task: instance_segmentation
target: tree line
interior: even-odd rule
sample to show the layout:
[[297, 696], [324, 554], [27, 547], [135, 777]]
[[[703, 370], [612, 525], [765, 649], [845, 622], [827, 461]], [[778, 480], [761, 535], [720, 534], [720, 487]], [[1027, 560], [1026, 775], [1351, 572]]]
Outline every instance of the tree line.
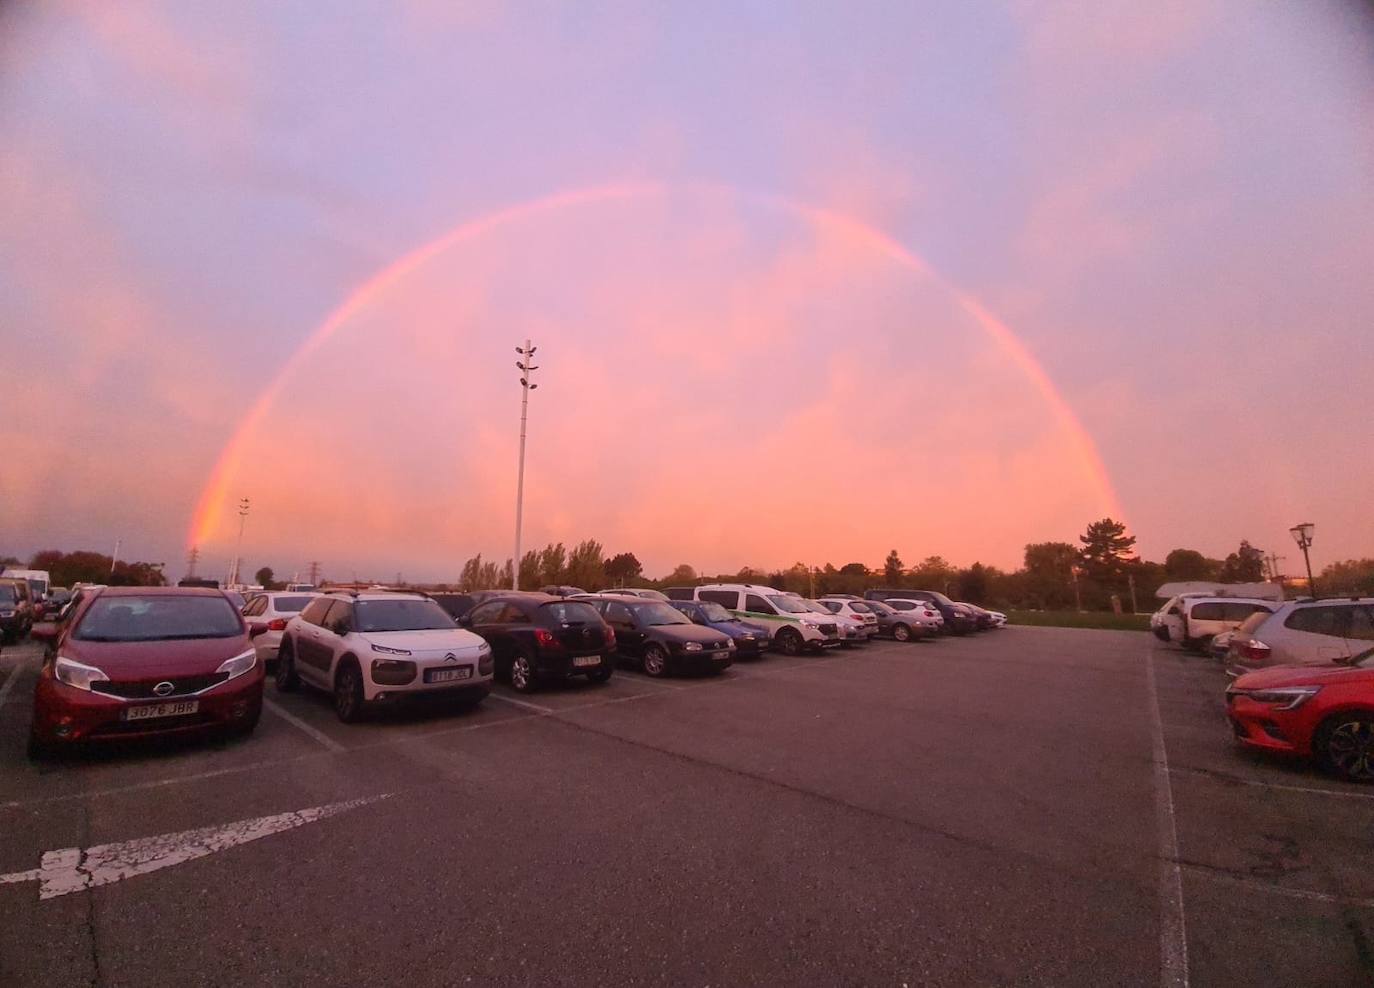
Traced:
[[14, 556], [0, 557], [0, 565], [46, 571], [50, 574], [51, 586], [70, 587], [77, 583], [91, 583], [115, 586], [163, 586], [167, 584], [162, 564], [132, 561], [116, 561], [111, 556], [88, 550], [79, 550], [71, 552], [50, 549], [35, 553], [26, 564]]

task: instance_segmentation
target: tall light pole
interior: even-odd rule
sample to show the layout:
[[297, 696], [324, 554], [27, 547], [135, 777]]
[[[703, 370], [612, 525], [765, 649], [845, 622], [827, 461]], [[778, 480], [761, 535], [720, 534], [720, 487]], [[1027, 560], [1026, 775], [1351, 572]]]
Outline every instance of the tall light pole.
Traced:
[[522, 395], [520, 426], [515, 531], [515, 548], [513, 562], [512, 589], [519, 590], [519, 569], [521, 562], [521, 548], [523, 513], [523, 494], [527, 424], [527, 416], [529, 393], [538, 387], [531, 381], [533, 372], [538, 369], [532, 362], [532, 358], [537, 348], [527, 339], [523, 348], [515, 347], [521, 358], [516, 365], [522, 373], [520, 380]]
[[249, 498], [243, 496], [238, 503], [238, 512], [240, 519], [240, 524], [235, 556], [232, 571], [232, 578], [229, 582], [231, 586], [240, 583], [241, 551], [244, 529], [250, 506]]
[[1313, 576], [1310, 562], [1309, 549], [1313, 541], [1314, 525], [1310, 523], [1301, 523], [1290, 529], [1290, 533], [1303, 552], [1309, 583], [1309, 593], [1314, 599], [1317, 595], [1317, 590]]

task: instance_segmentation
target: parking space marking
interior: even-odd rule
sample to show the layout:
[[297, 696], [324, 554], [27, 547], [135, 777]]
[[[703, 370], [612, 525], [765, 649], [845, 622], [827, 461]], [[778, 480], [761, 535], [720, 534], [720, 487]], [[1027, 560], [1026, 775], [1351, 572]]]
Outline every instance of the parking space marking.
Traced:
[[1159, 895], [1160, 921], [1160, 985], [1188, 988], [1187, 939], [1178, 841], [1171, 782], [1154, 668], [1154, 649], [1145, 655], [1146, 677], [1152, 740], [1160, 877]]
[[274, 701], [264, 696], [263, 701], [264, 707], [304, 733], [323, 746], [333, 752], [341, 752], [346, 750], [345, 746], [335, 741], [322, 732], [286, 710]]
[[548, 707], [493, 692], [488, 694], [488, 698], [498, 700], [519, 707], [527, 709], [543, 714], [552, 714], [556, 712], [553, 708]]
[[18, 655], [3, 684], [0, 684], [0, 709], [8, 702], [9, 694], [24, 670], [26, 662], [30, 654], [26, 651]]
[[1265, 882], [1250, 880], [1211, 868], [1189, 864], [1187, 866], [1190, 874], [1264, 893], [1272, 893], [1285, 896], [1355, 908], [1374, 909], [1374, 899], [1362, 899], [1338, 896], [1312, 890], [1298, 889]]
[[1369, 800], [1374, 799], [1374, 793], [1346, 791], [1326, 788], [1299, 786], [1236, 777], [1194, 768], [1171, 768], [1171, 775], [1207, 779], [1222, 785], [1242, 785], [1284, 791], [1344, 798]]

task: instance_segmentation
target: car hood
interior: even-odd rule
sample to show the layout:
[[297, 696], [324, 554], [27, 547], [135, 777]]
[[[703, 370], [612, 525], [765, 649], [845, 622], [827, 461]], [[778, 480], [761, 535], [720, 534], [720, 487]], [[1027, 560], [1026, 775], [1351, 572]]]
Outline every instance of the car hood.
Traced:
[[1366, 681], [1374, 684], [1374, 669], [1333, 665], [1331, 667], [1290, 665], [1273, 667], [1244, 674], [1235, 680], [1234, 687], [1239, 690], [1262, 689], [1307, 685], [1320, 685]]
[[254, 648], [246, 634], [227, 638], [189, 639], [143, 642], [98, 642], [69, 639], [60, 645], [59, 654], [74, 661], [99, 668], [114, 680], [137, 680], [153, 677], [196, 676], [213, 674], [224, 661]]
[[768, 631], [760, 626], [741, 621], [725, 621], [711, 624], [707, 626], [732, 637], [738, 637], [746, 634], [750, 634], [760, 637], [771, 637]]
[[657, 633], [668, 641], [682, 643], [693, 642], [716, 645], [729, 640], [730, 636], [713, 629], [696, 625], [663, 625], [647, 629], [651, 633]]
[[479, 651], [486, 641], [473, 632], [456, 628], [412, 631], [364, 632], [360, 636], [367, 642], [387, 648], [401, 649], [413, 652], [425, 652], [445, 650], [452, 650], [461, 655], [465, 651]]

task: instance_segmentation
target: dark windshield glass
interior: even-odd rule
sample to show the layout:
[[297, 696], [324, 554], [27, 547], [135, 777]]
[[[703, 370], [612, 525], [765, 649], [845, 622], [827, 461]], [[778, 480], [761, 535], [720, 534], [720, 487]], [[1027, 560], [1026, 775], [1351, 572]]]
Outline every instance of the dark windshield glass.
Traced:
[[780, 611], [787, 613], [800, 614], [809, 612], [811, 608], [798, 599], [779, 595], [777, 596], [769, 596], [767, 599]]
[[858, 601], [850, 601], [849, 606], [852, 611], [859, 613], [866, 613], [870, 612], [870, 607], [866, 602]]
[[18, 589], [12, 584], [0, 584], [0, 602], [12, 604], [16, 602], [19, 598]]
[[278, 613], [295, 613], [301, 611], [314, 598], [309, 596], [274, 597], [271, 607]]
[[942, 593], [931, 591], [928, 598], [947, 607], [953, 606], [954, 602]]
[[894, 609], [881, 602], [873, 601], [867, 602], [868, 608], [877, 614], [888, 615], [896, 613]]
[[431, 600], [397, 599], [393, 600], [360, 600], [355, 606], [355, 617], [358, 631], [365, 633], [395, 631], [452, 629], [457, 627], [453, 620], [438, 604]]
[[91, 604], [73, 634], [75, 639], [87, 641], [126, 642], [205, 638], [229, 638], [242, 633], [239, 617], [232, 604], [222, 596], [149, 596], [102, 597]]
[[732, 614], [719, 604], [710, 602], [703, 602], [701, 605], [701, 610], [706, 620], [710, 622], [725, 622], [735, 620], [734, 615]]
[[692, 623], [686, 616], [670, 605], [658, 603], [654, 603], [633, 608], [640, 624], [647, 626], [679, 625]]
[[542, 604], [538, 610], [548, 619], [559, 624], [589, 623], [599, 624], [601, 619], [599, 613], [590, 605], [578, 602], [558, 602]]

